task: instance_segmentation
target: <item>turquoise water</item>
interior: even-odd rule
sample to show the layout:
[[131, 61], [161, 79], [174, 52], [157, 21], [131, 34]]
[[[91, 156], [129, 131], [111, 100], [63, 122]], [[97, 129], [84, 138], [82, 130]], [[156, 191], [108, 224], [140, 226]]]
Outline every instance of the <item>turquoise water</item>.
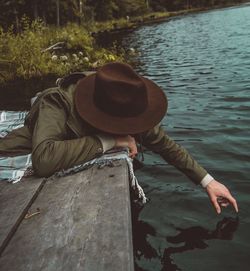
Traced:
[[194, 185], [184, 176], [171, 166], [167, 165], [157, 155], [147, 152], [145, 166], [136, 174], [151, 201], [144, 207], [135, 226], [134, 242], [135, 242], [137, 270], [161, 270], [206, 271], [210, 270], [221, 271], [249, 270], [250, 256], [250, 199], [249, 195], [250, 153], [250, 6], [245, 6], [223, 9], [176, 18], [168, 22], [142, 27], [127, 35], [122, 41], [125, 46], [134, 47], [140, 54], [138, 58], [138, 71], [158, 83], [164, 90], [169, 100], [169, 111], [162, 122], [169, 135], [186, 148], [214, 177], [228, 186], [238, 201], [240, 212], [238, 218], [231, 208], [225, 209], [221, 215], [216, 215], [203, 189]]

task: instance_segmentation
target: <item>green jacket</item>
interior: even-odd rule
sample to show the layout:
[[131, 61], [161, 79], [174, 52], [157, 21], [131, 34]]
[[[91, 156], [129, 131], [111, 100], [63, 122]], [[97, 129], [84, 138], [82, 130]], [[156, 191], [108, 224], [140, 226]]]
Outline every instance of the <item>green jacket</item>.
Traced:
[[[36, 100], [25, 120], [25, 125], [21, 128], [14, 130], [4, 138], [0, 140], [0, 155], [12, 155], [23, 154], [32, 152], [32, 159], [33, 167], [38, 175], [47, 177], [59, 170], [68, 168], [85, 162], [101, 155], [103, 151], [101, 142], [96, 135], [100, 132], [82, 120], [77, 113], [74, 104], [74, 98], [75, 85], [70, 85], [66, 90], [58, 87], [45, 90]], [[190, 156], [186, 150], [174, 142], [164, 131], [159, 124], [156, 127], [139, 135], [135, 136], [138, 141], [140, 137], [141, 144], [152, 151], [161, 155], [168, 163], [173, 165], [181, 171], [195, 183], [199, 184], [207, 172]]]

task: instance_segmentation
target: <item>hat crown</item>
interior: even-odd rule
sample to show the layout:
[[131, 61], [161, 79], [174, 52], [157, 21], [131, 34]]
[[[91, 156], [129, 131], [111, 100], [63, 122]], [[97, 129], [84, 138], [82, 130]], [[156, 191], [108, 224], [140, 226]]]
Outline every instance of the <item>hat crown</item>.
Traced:
[[141, 77], [134, 71], [130, 65], [119, 63], [110, 63], [105, 65], [97, 71], [95, 81], [94, 102], [97, 107], [101, 110], [108, 114], [121, 117], [133, 117], [138, 115], [144, 112], [148, 105], [147, 87]]
[[97, 72], [84, 78], [77, 83], [74, 96], [75, 106], [78, 113], [81, 118], [88, 123], [99, 130], [108, 133], [121, 135], [136, 134], [146, 131], [158, 124], [165, 114], [167, 109], [167, 99], [162, 89], [151, 80], [137, 74], [129, 65], [121, 63], [109, 63], [100, 68]]

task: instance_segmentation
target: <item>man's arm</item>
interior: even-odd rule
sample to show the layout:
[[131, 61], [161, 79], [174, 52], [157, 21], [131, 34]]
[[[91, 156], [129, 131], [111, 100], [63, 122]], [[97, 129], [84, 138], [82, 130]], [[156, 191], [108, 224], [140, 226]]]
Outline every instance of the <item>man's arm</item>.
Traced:
[[67, 140], [67, 113], [58, 100], [57, 95], [50, 95], [42, 99], [44, 100], [40, 102], [32, 134], [32, 161], [34, 169], [38, 175], [46, 177], [51, 175], [55, 172], [64, 169], [83, 163], [100, 155], [103, 151], [101, 142], [96, 136], [85, 136], [77, 139]]
[[159, 154], [169, 163], [173, 165], [181, 171], [192, 180], [195, 184], [201, 184], [205, 188], [210, 200], [218, 214], [221, 212], [221, 207], [227, 207], [230, 203], [238, 213], [238, 208], [236, 200], [232, 196], [230, 192], [227, 187], [212, 178], [203, 167], [200, 166], [184, 148], [175, 143], [172, 139], [168, 137], [164, 131], [161, 126], [156, 126], [151, 130], [147, 132], [142, 134], [143, 145], [155, 152]]
[[[171, 139], [167, 136], [161, 127], [158, 126], [153, 129], [147, 132], [142, 134], [142, 144], [155, 152], [160, 154], [167, 161], [175, 166], [183, 172], [197, 184], [201, 184], [206, 190], [209, 197], [214, 207], [218, 214], [221, 212], [221, 207], [226, 207], [231, 203], [238, 213], [238, 208], [236, 200], [232, 196], [228, 189], [222, 184], [213, 179], [194, 159], [190, 156], [186, 150], [177, 144]], [[114, 147], [128, 147], [130, 151], [130, 157], [134, 158], [137, 153], [137, 148], [135, 138], [129, 135], [127, 136], [113, 136], [115, 143]], [[141, 136], [137, 137], [137, 141], [140, 141], [140, 137]]]
[[14, 156], [28, 154], [31, 152], [31, 135], [29, 130], [26, 125], [17, 129], [12, 130], [11, 132], [7, 134], [4, 138], [0, 138], [0, 155], [3, 156]]
[[200, 184], [202, 179], [208, 174], [206, 170], [197, 163], [193, 158], [187, 151], [168, 136], [159, 124], [152, 129], [142, 134], [142, 144], [149, 149], [158, 154], [162, 156], [165, 161], [174, 166], [192, 180], [196, 184]]

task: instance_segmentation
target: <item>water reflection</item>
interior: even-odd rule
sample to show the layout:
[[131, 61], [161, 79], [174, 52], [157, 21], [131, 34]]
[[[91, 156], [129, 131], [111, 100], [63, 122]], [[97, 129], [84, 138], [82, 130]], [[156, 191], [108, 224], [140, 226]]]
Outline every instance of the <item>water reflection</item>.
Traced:
[[[232, 240], [235, 233], [238, 227], [239, 223], [239, 218], [225, 217], [218, 222], [214, 230], [207, 229], [200, 226], [196, 226], [188, 228], [176, 228], [176, 230], [180, 232], [174, 236], [167, 236], [166, 239], [168, 243], [178, 245], [180, 246], [170, 246], [165, 248], [163, 253], [157, 251], [148, 241], [148, 236], [156, 236], [156, 231], [152, 226], [145, 222], [137, 219], [139, 215], [134, 213], [133, 216], [133, 222], [134, 230], [133, 228], [134, 244], [134, 253], [136, 260], [140, 260], [142, 256], [143, 258], [150, 260], [156, 258], [160, 260], [162, 266], [161, 271], [177, 271], [181, 270], [171, 257], [174, 254], [181, 253], [192, 250], [197, 249], [204, 249], [208, 247], [206, 241], [214, 239], [225, 240]], [[135, 271], [145, 271], [136, 264], [135, 263]]]
[[[236, 229], [237, 220], [226, 218], [216, 225], [218, 219], [213, 217], [212, 210], [203, 212], [206, 205], [203, 191], [196, 190], [192, 193], [176, 192], [172, 185], [168, 186], [165, 181], [171, 180], [171, 184], [182, 185], [187, 179], [181, 177], [169, 167], [164, 166], [159, 158], [154, 154], [145, 153], [145, 167], [138, 172], [141, 176], [139, 179], [150, 195], [152, 201], [140, 215], [142, 230], [139, 230], [135, 242], [142, 242], [145, 248], [136, 243], [137, 251], [137, 264], [149, 271], [184, 269], [194, 271], [200, 270], [204, 271], [217, 270], [226, 271], [245, 270], [249, 269], [250, 234], [249, 230], [250, 222], [249, 200], [250, 124], [250, 79], [249, 75], [250, 61], [250, 48], [249, 44], [250, 30], [250, 6], [220, 10], [186, 16], [161, 24], [149, 26], [144, 26], [124, 37], [122, 42], [127, 48], [132, 47], [141, 54], [134, 58], [138, 62], [137, 71], [153, 80], [162, 87], [168, 97], [169, 103], [168, 113], [162, 121], [165, 129], [172, 138], [190, 151], [193, 156], [216, 178], [228, 186], [237, 199], [241, 209], [241, 226], [236, 237], [229, 244], [220, 240], [229, 240]], [[166, 227], [171, 220], [176, 225], [186, 225], [183, 216], [191, 210], [191, 217], [200, 223], [204, 228], [198, 227], [178, 230], [175, 236], [166, 236], [169, 231]], [[211, 261], [209, 265], [204, 265], [201, 259], [189, 259], [192, 253], [201, 253], [206, 261]], [[217, 226], [212, 230], [206, 229], [206, 220]], [[152, 221], [153, 228], [148, 226], [147, 221]], [[204, 249], [212, 242], [213, 248]], [[153, 249], [159, 247], [163, 248], [160, 252]], [[173, 263], [172, 259], [178, 259], [178, 264]], [[220, 258], [213, 257], [220, 252]], [[226, 216], [231, 216], [227, 211]]]
[[208, 247], [208, 245], [205, 241], [213, 239], [229, 240], [233, 240], [233, 235], [236, 231], [238, 227], [239, 223], [239, 217], [234, 218], [230, 217], [225, 217], [217, 223], [215, 230], [212, 231], [207, 229], [200, 226], [191, 227], [186, 229], [176, 228], [176, 230], [181, 231], [175, 236], [171, 236], [165, 237], [169, 243], [176, 244], [184, 243], [182, 246], [165, 248], [163, 256], [161, 260], [163, 266], [161, 271], [174, 271], [181, 270], [173, 261], [171, 258], [172, 254], [180, 253], [191, 250], [196, 249], [204, 249]]

